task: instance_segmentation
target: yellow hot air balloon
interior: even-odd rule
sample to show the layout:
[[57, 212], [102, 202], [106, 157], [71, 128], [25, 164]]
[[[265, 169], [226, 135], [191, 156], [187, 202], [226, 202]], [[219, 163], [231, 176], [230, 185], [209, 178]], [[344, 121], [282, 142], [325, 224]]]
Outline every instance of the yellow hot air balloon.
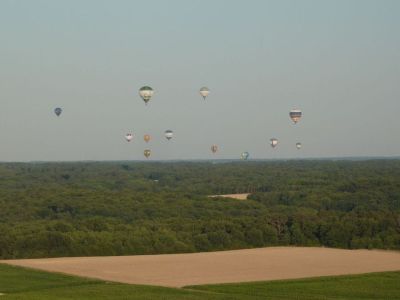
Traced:
[[147, 144], [151, 139], [151, 136], [147, 134], [145, 134], [144, 136], [144, 140]]
[[146, 149], [145, 151], [144, 149], [144, 156], [147, 158], [149, 158], [151, 154], [151, 150], [150, 149]]

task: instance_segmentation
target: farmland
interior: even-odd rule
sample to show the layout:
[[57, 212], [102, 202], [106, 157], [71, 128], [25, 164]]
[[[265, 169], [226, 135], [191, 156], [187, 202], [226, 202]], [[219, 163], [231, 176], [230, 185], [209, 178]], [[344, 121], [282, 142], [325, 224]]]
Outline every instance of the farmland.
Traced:
[[400, 270], [400, 252], [394, 251], [368, 250], [349, 250], [312, 247], [270, 247], [264, 248], [185, 254], [124, 256], [61, 258], [17, 260], [2, 261], [13, 265], [104, 280], [132, 284], [141, 284], [179, 288], [190, 285], [196, 285], [274, 280], [290, 279], [334, 275], [356, 274]]
[[327, 277], [297, 280], [263, 282], [240, 284], [197, 286], [179, 289], [122, 284], [49, 273], [4, 265], [0, 265], [0, 292], [4, 294], [1, 299], [17, 299], [24, 300], [39, 299], [43, 300], [52, 299], [130, 299], [151, 300], [155, 299], [176, 300], [225, 300], [232, 299], [253, 300], [270, 299], [274, 300], [307, 299], [400, 299], [400, 293], [398, 283], [400, 276], [399, 272], [369, 274], [353, 276]]

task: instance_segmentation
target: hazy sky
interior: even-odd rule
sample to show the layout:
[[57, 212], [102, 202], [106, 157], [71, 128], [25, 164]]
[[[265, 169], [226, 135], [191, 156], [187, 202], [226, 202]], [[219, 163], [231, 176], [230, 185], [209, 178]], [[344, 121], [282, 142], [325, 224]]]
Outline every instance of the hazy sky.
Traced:
[[[142, 159], [145, 147], [153, 150], [152, 159], [192, 159], [213, 157], [209, 148], [215, 143], [221, 148], [217, 158], [237, 158], [242, 151], [249, 151], [254, 158], [357, 156], [400, 156], [400, 1], [349, 1], [277, 1], [188, 0], [174, 1], [24, 0], [0, 0], [0, 161], [61, 160], [111, 160]], [[147, 108], [138, 95], [138, 88], [150, 84], [156, 91]], [[302, 108], [304, 117], [295, 127], [287, 115], [291, 108]], [[197, 91], [204, 85], [211, 89], [210, 97], [204, 102]], [[175, 137], [169, 143], [163, 136], [165, 129], [174, 129]], [[279, 139], [280, 145], [273, 151], [269, 145], [271, 136]], [[135, 136], [133, 143], [125, 142], [124, 135], [131, 130]], [[59, 119], [52, 112], [57, 105], [65, 110]], [[154, 139], [146, 146], [142, 137], [148, 132]], [[303, 150], [297, 151], [294, 144], [299, 141], [303, 143]]]

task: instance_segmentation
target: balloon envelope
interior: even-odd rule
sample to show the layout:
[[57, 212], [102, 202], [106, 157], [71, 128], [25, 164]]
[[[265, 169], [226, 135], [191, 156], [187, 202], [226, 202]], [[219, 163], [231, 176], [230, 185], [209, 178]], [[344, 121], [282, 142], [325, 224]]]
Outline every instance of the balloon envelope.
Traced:
[[212, 153], [214, 153], [215, 154], [218, 150], [218, 146], [216, 145], [212, 145], [211, 148]]
[[205, 99], [207, 99], [205, 98], [209, 95], [210, 91], [207, 87], [203, 87], [200, 89], [200, 93], [204, 100]]
[[144, 149], [144, 156], [147, 158], [149, 158], [151, 154], [151, 150], [150, 149], [146, 149], [145, 151]]
[[144, 140], [147, 144], [151, 139], [151, 136], [147, 134], [145, 135], [144, 136]]
[[278, 140], [275, 138], [271, 138], [270, 141], [271, 146], [274, 148], [278, 145]]
[[62, 109], [58, 107], [54, 109], [54, 113], [58, 116], [60, 116], [62, 112]]
[[296, 142], [296, 147], [297, 149], [301, 149], [302, 148], [302, 144], [298, 142], [297, 144]]
[[289, 115], [292, 120], [295, 124], [300, 121], [301, 117], [302, 117], [302, 113], [301, 110], [297, 109], [294, 109], [290, 111]]
[[173, 131], [171, 130], [166, 130], [165, 132], [165, 136], [168, 140], [172, 139], [173, 135]]
[[130, 133], [129, 133], [125, 135], [125, 139], [129, 142], [133, 139], [133, 135]]
[[241, 155], [241, 157], [243, 160], [247, 160], [248, 159], [250, 154], [248, 153], [250, 152], [243, 152]]
[[147, 106], [147, 104], [153, 96], [154, 92], [152, 88], [148, 86], [145, 86], [141, 88], [140, 87], [139, 94], [145, 103]]

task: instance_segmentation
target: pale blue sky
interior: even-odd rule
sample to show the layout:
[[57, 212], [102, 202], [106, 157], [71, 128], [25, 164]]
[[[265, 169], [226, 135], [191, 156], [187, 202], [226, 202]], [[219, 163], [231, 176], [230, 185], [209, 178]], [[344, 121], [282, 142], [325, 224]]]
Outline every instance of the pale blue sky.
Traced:
[[[152, 159], [185, 159], [212, 158], [210, 146], [217, 143], [221, 149], [216, 158], [237, 158], [242, 151], [249, 151], [253, 158], [357, 156], [392, 156], [400, 154], [400, 143], [398, 117], [400, 110], [400, 1], [263, 1], [183, 1], [148, 1], [48, 0], [22, 1], [0, 0], [0, 161], [61, 160], [109, 160], [142, 159], [144, 149], [148, 147], [153, 151]], [[137, 91], [143, 84], [155, 88], [155, 96], [146, 108]], [[298, 125], [292, 126], [288, 113], [291, 108], [301, 108], [305, 116]], [[198, 93], [199, 88], [205, 85], [212, 89], [209, 98], [204, 102]], [[174, 139], [168, 143], [162, 135], [167, 128], [175, 131]], [[273, 151], [269, 145], [270, 137], [277, 137], [281, 144]], [[130, 145], [124, 141], [124, 134], [131, 131], [136, 135]], [[65, 110], [61, 118], [56, 118], [52, 110], [59, 105]], [[148, 146], [141, 137], [147, 132], [154, 137]], [[294, 144], [299, 141], [303, 143], [303, 150], [297, 151]]]

